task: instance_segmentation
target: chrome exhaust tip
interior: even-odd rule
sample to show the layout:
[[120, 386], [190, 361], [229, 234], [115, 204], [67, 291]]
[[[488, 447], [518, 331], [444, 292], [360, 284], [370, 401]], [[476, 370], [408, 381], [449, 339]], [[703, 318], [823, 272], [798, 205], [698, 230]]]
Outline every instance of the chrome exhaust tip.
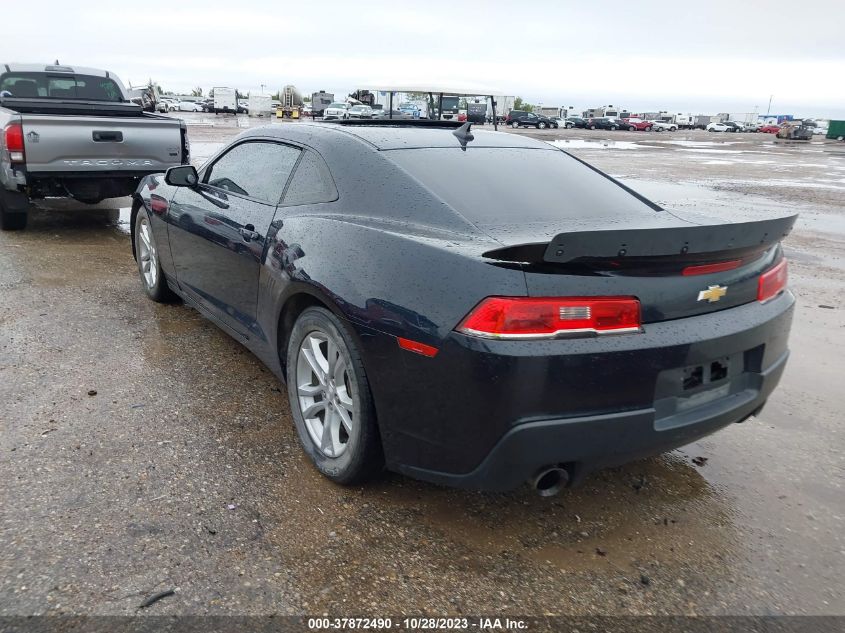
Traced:
[[569, 479], [569, 474], [564, 468], [556, 467], [549, 467], [540, 470], [531, 480], [530, 484], [537, 492], [540, 496], [547, 497], [553, 496], [559, 493], [566, 485]]

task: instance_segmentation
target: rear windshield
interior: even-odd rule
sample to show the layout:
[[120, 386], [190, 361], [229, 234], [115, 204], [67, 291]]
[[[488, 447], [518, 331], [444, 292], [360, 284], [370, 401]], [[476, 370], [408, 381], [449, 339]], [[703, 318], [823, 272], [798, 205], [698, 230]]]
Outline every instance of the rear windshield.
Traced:
[[111, 78], [67, 73], [5, 73], [0, 76], [0, 95], [21, 98], [40, 98], [70, 100], [79, 100], [117, 102], [123, 101], [123, 95], [117, 83]]
[[654, 210], [624, 189], [563, 152], [552, 149], [470, 147], [466, 150], [438, 148], [391, 150], [384, 153], [472, 223], [494, 225], [533, 222], [544, 222], [570, 218], [579, 219], [587, 215], [624, 218], [628, 214]]

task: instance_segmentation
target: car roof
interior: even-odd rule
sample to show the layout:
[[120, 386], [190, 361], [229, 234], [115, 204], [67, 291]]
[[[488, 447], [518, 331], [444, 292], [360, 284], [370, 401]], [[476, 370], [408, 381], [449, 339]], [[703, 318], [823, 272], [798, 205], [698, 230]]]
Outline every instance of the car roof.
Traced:
[[[460, 142], [453, 133], [454, 129], [420, 126], [408, 121], [407, 124], [363, 125], [340, 125], [335, 123], [307, 122], [285, 125], [272, 125], [253, 128], [243, 133], [240, 137], [273, 137], [309, 145], [320, 151], [322, 147], [328, 150], [338, 143], [363, 143], [377, 150], [389, 150], [419, 148], [460, 148]], [[471, 131], [474, 139], [468, 143], [470, 148], [483, 147], [498, 147], [557, 150], [547, 143], [512, 133], [489, 131], [473, 127]]]

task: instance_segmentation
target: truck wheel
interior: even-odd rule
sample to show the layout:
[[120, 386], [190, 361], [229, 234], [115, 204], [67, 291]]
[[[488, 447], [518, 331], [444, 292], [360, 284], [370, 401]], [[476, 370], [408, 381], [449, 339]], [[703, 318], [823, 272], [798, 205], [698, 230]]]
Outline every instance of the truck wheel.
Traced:
[[21, 230], [25, 228], [27, 224], [29, 203], [24, 194], [0, 190], [0, 229], [5, 230]]
[[27, 212], [11, 212], [0, 206], [0, 229], [5, 230], [22, 230], [26, 227], [28, 216]]

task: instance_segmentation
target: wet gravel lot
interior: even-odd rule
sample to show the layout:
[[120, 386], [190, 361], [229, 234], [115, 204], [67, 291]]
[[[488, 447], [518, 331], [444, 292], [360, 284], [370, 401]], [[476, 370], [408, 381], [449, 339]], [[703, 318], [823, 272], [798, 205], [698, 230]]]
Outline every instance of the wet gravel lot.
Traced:
[[[447, 490], [394, 475], [362, 488], [341, 488], [320, 477], [302, 455], [281, 385], [245, 349], [185, 305], [156, 305], [144, 297], [130, 250], [124, 200], [93, 210], [64, 202], [33, 213], [28, 231], [0, 234], [0, 615], [60, 613], [132, 614], [145, 597], [170, 588], [176, 591], [147, 610], [161, 614], [580, 614], [845, 614], [845, 496], [843, 492], [843, 423], [845, 362], [845, 144], [817, 140], [803, 145], [776, 143], [770, 135], [549, 130], [523, 133], [553, 141], [668, 207], [703, 209], [730, 220], [793, 208], [803, 214], [787, 244], [792, 288], [799, 299], [785, 378], [760, 417], [665, 455], [592, 475], [584, 485], [545, 500], [525, 488], [506, 495]], [[234, 120], [187, 114], [196, 161], [208, 157], [239, 130]]]

